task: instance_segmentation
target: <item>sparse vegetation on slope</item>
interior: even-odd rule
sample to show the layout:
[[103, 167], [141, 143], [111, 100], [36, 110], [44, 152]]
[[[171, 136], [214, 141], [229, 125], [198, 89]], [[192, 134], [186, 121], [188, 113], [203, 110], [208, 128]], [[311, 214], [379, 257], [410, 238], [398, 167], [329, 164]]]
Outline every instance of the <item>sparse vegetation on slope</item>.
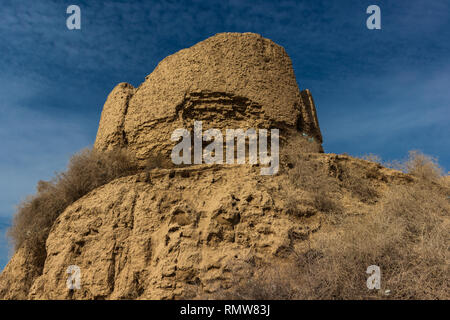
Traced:
[[[283, 265], [265, 265], [255, 266], [248, 264], [242, 269], [246, 276], [236, 275], [232, 281], [231, 289], [219, 291], [214, 297], [221, 299], [371, 299], [375, 298], [414, 299], [450, 299], [449, 281], [450, 269], [449, 242], [450, 203], [448, 197], [450, 190], [445, 185], [446, 177], [441, 177], [439, 167], [434, 159], [418, 152], [411, 152], [408, 160], [401, 166], [417, 179], [413, 183], [389, 187], [376, 205], [371, 205], [371, 213], [345, 217], [335, 229], [320, 233], [310, 238], [306, 249], [293, 252], [291, 259]], [[302, 168], [294, 169], [293, 182], [296, 187], [305, 186], [304, 180], [317, 181], [322, 190], [326, 190], [322, 174], [303, 162]], [[366, 270], [371, 264], [381, 267], [382, 277], [380, 290], [368, 290], [366, 283], [367, 277]], [[368, 181], [359, 181], [365, 187], [361, 191], [368, 189]], [[322, 191], [321, 196], [332, 195], [331, 191]], [[316, 207], [326, 214], [330, 207], [323, 208]], [[295, 207], [291, 200], [289, 207]], [[366, 195], [373, 196], [372, 191]], [[331, 190], [331, 184], [326, 187]]]
[[135, 173], [138, 169], [133, 160], [125, 151], [117, 150], [106, 152], [100, 152], [94, 149], [85, 149], [71, 157], [67, 170], [58, 174], [50, 181], [38, 181], [36, 194], [27, 198], [18, 207], [13, 220], [13, 224], [8, 233], [14, 244], [16, 250], [26, 243], [29, 249], [42, 261], [45, 257], [45, 242], [52, 226], [57, 217], [71, 204], [96, 188], [117, 178]]

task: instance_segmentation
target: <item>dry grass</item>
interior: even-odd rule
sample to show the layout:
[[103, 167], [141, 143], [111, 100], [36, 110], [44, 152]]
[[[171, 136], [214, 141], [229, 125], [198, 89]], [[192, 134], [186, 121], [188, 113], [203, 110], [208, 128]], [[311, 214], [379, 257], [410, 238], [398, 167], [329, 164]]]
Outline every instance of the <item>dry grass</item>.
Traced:
[[438, 164], [437, 159], [422, 153], [419, 151], [415, 150], [409, 152], [409, 157], [405, 164], [406, 172], [415, 176], [422, 180], [427, 181], [435, 181], [439, 180], [442, 175], [442, 170]]
[[371, 203], [379, 197], [378, 193], [375, 188], [371, 186], [369, 178], [375, 174], [371, 171], [367, 172], [365, 176], [358, 175], [354, 173], [347, 169], [347, 170], [343, 169], [340, 178], [342, 187], [347, 189], [355, 196], [361, 201], [367, 203]]
[[381, 157], [375, 154], [369, 153], [371, 154], [367, 154], [360, 157], [361, 159], [372, 162], [380, 164], [382, 164], [382, 160]]
[[339, 213], [343, 210], [342, 209], [338, 201], [329, 196], [329, 192], [328, 194], [327, 191], [323, 190], [318, 190], [314, 195], [313, 199], [313, 203], [316, 209], [317, 209], [321, 212], [328, 213]]
[[287, 150], [288, 155], [290, 156], [294, 153], [300, 150], [303, 154], [308, 153], [318, 153], [323, 152], [320, 144], [311, 137], [306, 135], [299, 136], [295, 135], [296, 136], [290, 136], [288, 141], [283, 145], [282, 149]]
[[290, 215], [300, 217], [303, 215], [299, 207], [299, 202], [296, 196], [296, 194], [291, 191], [287, 194], [284, 206], [286, 212]]
[[[293, 261], [287, 264], [261, 267], [245, 275], [237, 275], [231, 290], [220, 292], [214, 297], [220, 299], [402, 299], [450, 299], [449, 276], [449, 246], [450, 241], [448, 231], [450, 206], [445, 198], [416, 186], [393, 188], [385, 198], [381, 210], [369, 216], [350, 219], [337, 234], [322, 234], [312, 241], [310, 249], [293, 255]], [[366, 270], [369, 265], [378, 265], [381, 269], [381, 290], [369, 290], [366, 286], [367, 277]], [[390, 290], [390, 295], [385, 295], [386, 290]]]
[[443, 174], [442, 168], [440, 167], [436, 158], [426, 155], [419, 151], [414, 150], [409, 152], [408, 160], [402, 161], [394, 161], [386, 164], [388, 167], [408, 173], [418, 178], [422, 181], [429, 182], [438, 182]]
[[13, 220], [13, 224], [8, 233], [14, 244], [16, 250], [26, 242], [29, 248], [39, 257], [45, 256], [45, 242], [52, 226], [57, 217], [71, 204], [94, 189], [117, 178], [135, 173], [138, 169], [133, 160], [123, 151], [117, 150], [103, 153], [92, 149], [85, 149], [71, 157], [67, 170], [58, 174], [50, 181], [39, 181], [37, 187], [37, 193], [23, 201], [18, 207]]
[[323, 257], [307, 264], [298, 264], [299, 269], [310, 270], [304, 280], [310, 289], [300, 298], [312, 297], [321, 299], [326, 298], [348, 299], [373, 298], [375, 294], [366, 288], [365, 281], [367, 277], [365, 270], [370, 264], [379, 265], [382, 271], [382, 290], [391, 290], [393, 298], [404, 299], [449, 299], [448, 282], [449, 275], [448, 224], [450, 205], [443, 195], [436, 194], [434, 190], [426, 189], [421, 185], [393, 187], [388, 193], [374, 213], [368, 216], [350, 219], [339, 233], [334, 235], [324, 235], [316, 240], [315, 246], [322, 253]]
[[292, 280], [296, 275], [292, 272], [296, 270], [288, 265], [279, 267], [267, 266], [260, 266], [256, 268], [249, 263], [245, 263], [239, 267], [243, 270], [236, 270], [234, 276], [229, 284], [233, 290], [219, 290], [211, 296], [201, 296], [200, 298], [204, 299], [211, 298], [219, 300], [289, 300], [296, 299], [298, 294], [297, 287]]
[[339, 202], [334, 199], [333, 194], [337, 189], [337, 180], [328, 174], [330, 173], [319, 163], [310, 159], [308, 155], [292, 152], [287, 155], [287, 160], [289, 168], [287, 172], [289, 179], [289, 183], [286, 187], [289, 191], [287, 194], [288, 214], [297, 211], [298, 204], [296, 204], [296, 190], [306, 190], [312, 194], [312, 203], [314, 207], [321, 212], [330, 213], [334, 212], [339, 213], [341, 209]]
[[[215, 298], [226, 299], [450, 299], [450, 261], [449, 248], [450, 206], [448, 180], [440, 177], [440, 170], [434, 159], [412, 151], [409, 158], [402, 166], [418, 178], [416, 182], [405, 185], [391, 185], [383, 195], [377, 195], [379, 201], [372, 205], [373, 210], [370, 214], [355, 216], [348, 216], [338, 229], [328, 232], [320, 232], [308, 240], [309, 249], [296, 252], [293, 248], [292, 258], [286, 263], [269, 266], [248, 266], [247, 274], [236, 273], [230, 289], [218, 293]], [[369, 290], [365, 284], [369, 275], [365, 272], [370, 265], [378, 265], [381, 269], [381, 290]], [[301, 182], [297, 186], [304, 187], [309, 178], [307, 173], [303, 180], [295, 178], [294, 182]], [[433, 182], [442, 181], [440, 185]]]

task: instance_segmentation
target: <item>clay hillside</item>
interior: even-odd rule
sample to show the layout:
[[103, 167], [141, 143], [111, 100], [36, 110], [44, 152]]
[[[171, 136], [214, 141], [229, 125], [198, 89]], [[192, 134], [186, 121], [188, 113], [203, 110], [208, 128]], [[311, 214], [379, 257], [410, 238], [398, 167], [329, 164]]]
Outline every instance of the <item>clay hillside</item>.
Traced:
[[[223, 33], [214, 36], [164, 59], [137, 89], [126, 83], [118, 84], [109, 95], [104, 106], [94, 147], [80, 152], [73, 157], [66, 171], [50, 181], [39, 181], [36, 194], [19, 205], [10, 234], [17, 250], [0, 276], [0, 299], [169, 299], [226, 298], [255, 299], [341, 299], [352, 298], [449, 299], [449, 183], [433, 159], [415, 151], [395, 170], [384, 166], [374, 157], [359, 159], [348, 156], [324, 153], [315, 104], [309, 89], [299, 89], [290, 58], [282, 47], [256, 34]], [[212, 164], [174, 165], [169, 155], [177, 142], [170, 139], [176, 128], [192, 129], [195, 121], [202, 121], [203, 129], [280, 129], [280, 167], [276, 175], [260, 175], [261, 164]], [[379, 265], [383, 276], [380, 289], [368, 290], [366, 268], [371, 265]], [[68, 267], [74, 265], [80, 268], [80, 288], [67, 289]]]

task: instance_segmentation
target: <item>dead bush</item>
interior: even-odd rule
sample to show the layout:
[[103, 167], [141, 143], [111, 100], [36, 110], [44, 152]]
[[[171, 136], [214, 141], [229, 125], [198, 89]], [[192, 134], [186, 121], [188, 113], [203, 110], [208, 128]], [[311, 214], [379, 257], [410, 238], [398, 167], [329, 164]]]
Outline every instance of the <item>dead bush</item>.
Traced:
[[280, 266], [272, 266], [268, 265], [255, 267], [253, 264], [245, 264], [240, 266], [238, 271], [234, 271], [229, 283], [231, 290], [224, 289], [220, 289], [212, 295], [206, 295], [201, 298], [210, 298], [220, 300], [290, 300], [295, 299], [297, 287], [293, 282], [296, 270], [292, 268], [292, 264], [288, 264]]
[[284, 207], [285, 209], [287, 214], [299, 217], [300, 216], [302, 216], [298, 206], [299, 204], [299, 202], [294, 193], [289, 193], [286, 198]]
[[301, 135], [296, 135], [290, 136], [289, 140], [286, 143], [282, 145], [281, 151], [282, 154], [286, 154], [290, 156], [296, 153], [301, 153], [305, 154], [310, 153], [319, 153], [323, 152], [322, 148], [320, 143], [312, 137], [303, 134]]
[[[283, 263], [269, 267], [249, 266], [248, 275], [238, 277], [228, 289], [215, 298], [226, 299], [450, 299], [450, 293], [448, 280], [450, 260], [448, 246], [450, 239], [448, 232], [450, 207], [448, 200], [442, 195], [416, 184], [411, 186], [399, 186], [391, 189], [376, 210], [371, 215], [348, 218], [336, 233], [319, 233], [310, 242], [309, 249], [293, 254], [291, 264]], [[370, 265], [378, 265], [381, 270], [381, 290], [369, 290], [365, 284], [369, 275], [365, 272]]]
[[[450, 237], [448, 230], [450, 226], [450, 203], [445, 185], [448, 177], [441, 179], [443, 188], [429, 183], [438, 177], [438, 165], [427, 157], [412, 152], [409, 159], [402, 165], [418, 178], [415, 182], [405, 185], [390, 185], [384, 194], [379, 196], [379, 201], [371, 207], [373, 211], [368, 214], [344, 217], [338, 228], [331, 232], [317, 232], [308, 240], [306, 248], [293, 253], [290, 264], [285, 262], [270, 266], [249, 266], [249, 275], [238, 279], [221, 297], [225, 299], [417, 299], [435, 299], [446, 300], [450, 298], [449, 278], [450, 274], [450, 253], [449, 249]], [[365, 272], [370, 265], [378, 265], [381, 270], [381, 290], [369, 290], [365, 284], [369, 275]], [[299, 187], [305, 187], [314, 180], [311, 175], [310, 166], [306, 165], [296, 171], [304, 180], [295, 179]], [[357, 184], [350, 183], [351, 188], [357, 190]], [[287, 202], [288, 208], [296, 206]]]
[[313, 203], [316, 209], [317, 209], [321, 212], [328, 213], [339, 213], [343, 210], [342, 209], [338, 202], [329, 196], [325, 190], [320, 189], [315, 193], [313, 199]]
[[381, 157], [375, 154], [369, 153], [371, 154], [368, 154], [361, 156], [361, 159], [372, 162], [379, 164], [382, 164], [382, 160]]
[[[448, 249], [449, 237], [445, 227], [448, 223], [450, 207], [444, 196], [417, 184], [412, 186], [401, 186], [392, 188], [376, 212], [369, 216], [351, 220], [339, 236], [322, 239], [320, 247], [324, 254], [324, 259], [314, 266], [315, 274], [311, 274], [310, 277], [324, 276], [316, 279], [315, 293], [320, 296], [324, 294], [332, 297], [349, 298], [367, 298], [372, 296], [365, 286], [365, 269], [372, 264], [380, 266], [382, 273], [382, 290], [391, 290], [392, 298], [405, 299], [448, 299], [449, 254]], [[324, 280], [335, 285], [323, 292], [318, 289]], [[334, 273], [328, 269], [325, 265], [333, 266]]]
[[337, 156], [330, 164], [329, 169], [331, 175], [335, 178], [340, 190], [347, 189], [353, 196], [357, 197], [360, 201], [373, 204], [379, 196], [376, 190], [372, 185], [371, 179], [378, 179], [380, 176], [378, 169], [379, 165], [377, 166], [371, 165], [369, 166], [365, 164], [363, 165], [357, 162], [343, 161], [340, 160], [347, 159], [341, 156]]
[[429, 181], [437, 181], [442, 175], [442, 170], [438, 164], [437, 159], [422, 153], [419, 151], [415, 150], [409, 152], [409, 157], [405, 164], [405, 168], [407, 172], [417, 177], [422, 180]]
[[327, 174], [322, 164], [310, 158], [308, 154], [297, 153], [292, 149], [285, 157], [284, 162], [287, 163], [289, 180], [293, 187], [313, 191], [324, 188], [329, 184], [333, 183]]
[[341, 212], [341, 207], [338, 201], [334, 198], [333, 194], [337, 191], [337, 180], [329, 175], [326, 167], [321, 163], [312, 159], [306, 154], [296, 154], [292, 152], [287, 155], [287, 161], [290, 167], [287, 172], [289, 179], [289, 184], [286, 188], [290, 190], [293, 189], [288, 195], [288, 200], [287, 202], [289, 211], [294, 211], [299, 204], [295, 204], [295, 197], [289, 195], [294, 193], [297, 190], [305, 190], [311, 193], [313, 197], [312, 201], [317, 210], [326, 213], [336, 212], [337, 213]]
[[373, 171], [368, 171], [365, 176], [358, 176], [355, 172], [351, 173], [348, 169], [342, 172], [344, 173], [341, 175], [343, 187], [347, 189], [360, 200], [367, 203], [373, 203], [379, 196], [376, 190], [370, 184], [370, 180], [368, 176], [374, 175]]
[[45, 255], [45, 242], [52, 226], [57, 217], [71, 204], [94, 189], [117, 178], [135, 173], [138, 169], [134, 161], [125, 151], [117, 150], [106, 152], [100, 152], [94, 149], [85, 149], [71, 157], [66, 171], [58, 174], [51, 181], [38, 181], [36, 194], [27, 198], [18, 207], [13, 219], [13, 223], [8, 233], [14, 244], [16, 250], [26, 242], [29, 248], [38, 256]]
[[437, 159], [431, 156], [423, 154], [423, 153], [417, 150], [414, 150], [409, 152], [408, 160], [404, 161], [393, 161], [387, 164], [388, 167], [408, 173], [418, 178], [423, 182], [438, 182], [443, 174], [442, 168], [438, 165]]
[[287, 214], [298, 218], [303, 217], [308, 217], [316, 213], [315, 207], [313, 207], [307, 202], [303, 202], [299, 197], [295, 190], [290, 190], [286, 192], [285, 201], [284, 207]]

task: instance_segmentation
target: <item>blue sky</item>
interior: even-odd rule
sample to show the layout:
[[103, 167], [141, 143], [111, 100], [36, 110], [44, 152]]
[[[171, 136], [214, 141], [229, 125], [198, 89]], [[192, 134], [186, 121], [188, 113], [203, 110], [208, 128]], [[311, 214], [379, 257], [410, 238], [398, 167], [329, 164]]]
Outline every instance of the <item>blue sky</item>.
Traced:
[[[450, 1], [376, 1], [322, 0], [306, 1], [129, 1], [41, 1], [3, 0], [0, 12], [0, 139], [2, 146], [0, 157], [0, 268], [5, 264], [7, 253], [2, 231], [9, 222], [15, 205], [27, 195], [33, 193], [37, 180], [50, 178], [56, 171], [63, 170], [70, 155], [84, 147], [93, 144], [103, 103], [111, 90], [118, 82], [128, 82], [137, 87], [164, 57], [220, 32], [256, 32], [285, 47], [292, 60], [299, 86], [310, 89], [315, 99], [326, 152], [347, 153], [354, 155], [376, 153], [386, 160], [405, 158], [408, 150], [417, 149], [439, 158], [446, 171], [450, 170], [449, 118], [450, 114]], [[82, 18], [81, 30], [71, 31], [66, 28], [66, 8], [71, 4], [80, 5]], [[366, 29], [366, 9], [371, 3], [381, 7], [382, 30]]]

